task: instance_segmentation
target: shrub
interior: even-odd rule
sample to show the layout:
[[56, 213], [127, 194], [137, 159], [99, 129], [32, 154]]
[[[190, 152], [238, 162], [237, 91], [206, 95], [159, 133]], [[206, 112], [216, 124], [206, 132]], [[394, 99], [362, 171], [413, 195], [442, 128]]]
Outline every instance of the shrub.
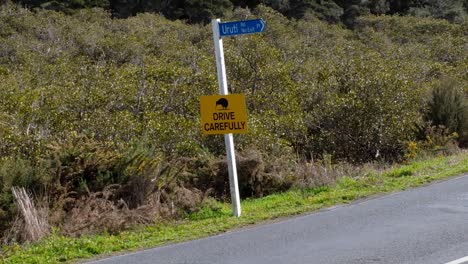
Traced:
[[370, 52], [366, 55], [360, 55], [355, 58], [342, 59], [340, 64], [322, 69], [318, 74], [317, 89], [322, 92], [315, 92], [313, 90], [302, 97], [308, 99], [304, 107], [312, 113], [307, 120], [309, 140], [302, 151], [306, 154], [311, 154], [316, 157], [320, 157], [324, 153], [328, 153], [339, 159], [346, 159], [353, 162], [369, 161], [381, 157], [388, 160], [398, 160], [403, 153], [404, 145], [403, 141], [412, 137], [416, 125], [420, 120], [419, 112], [423, 101], [414, 100], [421, 95], [421, 91], [410, 81], [410, 77], [400, 73], [401, 69], [398, 64], [383, 61], [377, 54]]
[[460, 145], [465, 147], [468, 146], [468, 102], [467, 95], [463, 90], [461, 85], [454, 80], [449, 78], [443, 78], [437, 82], [433, 88], [431, 97], [427, 104], [427, 109], [424, 116], [425, 120], [430, 123], [430, 126], [443, 126], [448, 130], [448, 134], [457, 133]]

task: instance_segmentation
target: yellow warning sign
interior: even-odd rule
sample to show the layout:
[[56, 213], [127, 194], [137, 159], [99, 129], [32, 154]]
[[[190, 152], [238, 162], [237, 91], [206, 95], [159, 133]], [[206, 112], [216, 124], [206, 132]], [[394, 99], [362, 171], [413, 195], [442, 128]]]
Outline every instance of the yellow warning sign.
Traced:
[[247, 133], [247, 116], [245, 98], [245, 94], [231, 94], [229, 95], [223, 95], [201, 96], [200, 99], [200, 108], [203, 134], [217, 134], [240, 133]]

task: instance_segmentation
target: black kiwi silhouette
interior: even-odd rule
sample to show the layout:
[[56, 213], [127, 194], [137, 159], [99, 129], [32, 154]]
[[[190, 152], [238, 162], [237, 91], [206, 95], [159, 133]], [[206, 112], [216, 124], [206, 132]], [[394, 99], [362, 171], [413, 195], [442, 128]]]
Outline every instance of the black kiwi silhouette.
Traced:
[[217, 101], [216, 102], [216, 108], [219, 105], [221, 105], [223, 109], [227, 109], [228, 105], [228, 100], [224, 98], [222, 98]]

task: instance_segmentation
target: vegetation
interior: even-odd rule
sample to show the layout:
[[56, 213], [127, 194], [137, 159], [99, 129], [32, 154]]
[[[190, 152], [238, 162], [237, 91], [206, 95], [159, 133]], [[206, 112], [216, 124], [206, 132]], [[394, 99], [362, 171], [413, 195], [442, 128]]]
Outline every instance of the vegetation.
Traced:
[[465, 147], [468, 146], [468, 110], [466, 96], [461, 86], [457, 85], [453, 80], [447, 79], [442, 79], [434, 88], [430, 99], [427, 106], [427, 111], [424, 118], [434, 127], [447, 128], [447, 132], [452, 132], [459, 137], [460, 145]]
[[[377, 170], [371, 167], [355, 168], [354, 173], [362, 176], [358, 178], [342, 177], [332, 186], [325, 186], [302, 190], [295, 190], [269, 196], [259, 199], [249, 199], [242, 202], [243, 216], [239, 218], [234, 218], [229, 205], [225, 203], [216, 203], [197, 212], [188, 215], [184, 220], [176, 222], [169, 221], [131, 231], [122, 232], [116, 235], [106, 234], [76, 238], [65, 237], [56, 232], [51, 237], [22, 249], [17, 246], [6, 247], [4, 257], [0, 263], [52, 263], [65, 262], [82, 258], [89, 258], [98, 254], [110, 254], [117, 251], [141, 249], [172, 242], [177, 242], [217, 234], [227, 230], [256, 223], [267, 220], [316, 210], [338, 204], [349, 203], [356, 199], [367, 197], [378, 193], [389, 192], [411, 188], [436, 180], [468, 171], [467, 153], [456, 156], [435, 158], [385, 170]], [[328, 171], [337, 171], [337, 167], [328, 167]], [[319, 169], [321, 166], [313, 165], [309, 169]], [[330, 177], [338, 176], [335, 174], [323, 175]]]
[[72, 0], [53, 1], [47, 0], [15, 0], [13, 1], [27, 7], [45, 8], [45, 9], [62, 11], [68, 13], [74, 13], [77, 9], [99, 7], [112, 12], [113, 16], [122, 18], [133, 16], [139, 13], [148, 12], [159, 13], [170, 19], [183, 19], [192, 23], [209, 22], [211, 18], [227, 15], [234, 8], [255, 8], [262, 3], [291, 18], [302, 18], [308, 14], [312, 14], [326, 21], [335, 23], [341, 21], [352, 28], [357, 17], [370, 14], [379, 15], [385, 14], [390, 15], [398, 14], [447, 19], [452, 22], [462, 23], [466, 20], [468, 12], [468, 4], [462, 0], [357, 0], [268, 0], [264, 1], [254, 0], [186, 0], [162, 1], [140, 0]]
[[[80, 1], [42, 2], [21, 2], [28, 6], [50, 6], [59, 3], [66, 13], [49, 10], [55, 8], [29, 10], [8, 2], [0, 6], [0, 228], [4, 245], [28, 242], [33, 235], [24, 233], [32, 217], [45, 228], [40, 234], [51, 232], [54, 238], [75, 241], [70, 238], [105, 232], [116, 236], [135, 225], [191, 218], [196, 219], [217, 215], [220, 203], [229, 199], [223, 140], [220, 136], [201, 136], [198, 96], [217, 93], [216, 70], [210, 26], [169, 20], [161, 14], [139, 13], [147, 3], [141, 0], [128, 19], [114, 19], [108, 8], [119, 1]], [[354, 16], [350, 29], [337, 22], [329, 23], [322, 20], [334, 20], [320, 10], [325, 6], [339, 15], [345, 1], [300, 2], [291, 0], [289, 7], [307, 5], [312, 10], [300, 15], [301, 19], [291, 19], [276, 10], [292, 17], [291, 11], [248, 3], [221, 1], [226, 7], [250, 5], [251, 9], [238, 8], [224, 14], [223, 21], [261, 17], [269, 24], [266, 33], [225, 39], [224, 44], [230, 92], [247, 94], [250, 133], [235, 137], [242, 199], [249, 198], [303, 192], [317, 194], [339, 182], [358, 182], [354, 167], [370, 163], [410, 162], [424, 155], [455, 153], [467, 143], [467, 22], [408, 16]], [[412, 7], [391, 1], [387, 13], [410, 12]], [[174, 6], [167, 6], [163, 14], [173, 19], [184, 17], [167, 13], [187, 12]], [[402, 171], [391, 179], [413, 179], [414, 172]], [[210, 9], [203, 2], [191, 1], [196, 11]], [[327, 175], [331, 165], [337, 174]], [[229, 220], [228, 223], [247, 223], [242, 220]], [[349, 193], [350, 200], [362, 196]], [[31, 206], [20, 207], [20, 200]], [[107, 8], [78, 9], [94, 6]], [[416, 182], [426, 182], [414, 176]], [[23, 197], [13, 195], [13, 189]]]

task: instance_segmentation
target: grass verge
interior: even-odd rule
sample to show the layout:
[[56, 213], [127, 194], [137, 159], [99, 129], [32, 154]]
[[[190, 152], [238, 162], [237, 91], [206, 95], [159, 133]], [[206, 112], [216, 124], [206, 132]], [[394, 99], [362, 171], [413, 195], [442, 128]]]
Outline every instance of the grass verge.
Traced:
[[371, 171], [357, 178], [344, 177], [339, 179], [334, 186], [326, 186], [312, 189], [294, 190], [283, 193], [271, 195], [260, 199], [249, 199], [242, 202], [243, 215], [239, 218], [232, 217], [230, 205], [219, 203], [216, 207], [207, 208], [188, 216], [184, 221], [170, 222], [162, 222], [152, 226], [143, 227], [121, 233], [116, 235], [106, 234], [77, 238], [66, 237], [55, 234], [39, 242], [24, 246], [10, 246], [2, 248], [0, 263], [48, 263], [75, 262], [100, 255], [146, 248], [204, 237], [267, 220], [309, 212], [339, 204], [343, 204], [373, 195], [403, 190], [423, 185], [438, 180], [468, 172], [468, 151], [460, 154], [447, 157], [438, 157], [392, 168], [383, 172]]

